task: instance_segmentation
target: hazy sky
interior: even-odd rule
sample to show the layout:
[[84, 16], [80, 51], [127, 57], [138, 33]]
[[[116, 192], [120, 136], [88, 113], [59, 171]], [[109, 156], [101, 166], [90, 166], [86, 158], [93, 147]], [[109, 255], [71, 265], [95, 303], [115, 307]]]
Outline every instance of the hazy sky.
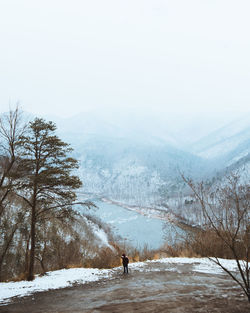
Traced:
[[53, 114], [66, 117], [93, 108], [101, 111], [125, 109], [141, 111], [155, 111], [166, 114], [172, 112], [192, 115], [194, 111], [234, 114], [250, 111], [250, 17], [250, 0], [96, 0], [0, 0], [0, 111], [7, 110], [10, 102], [12, 106], [19, 100], [23, 109], [38, 114]]

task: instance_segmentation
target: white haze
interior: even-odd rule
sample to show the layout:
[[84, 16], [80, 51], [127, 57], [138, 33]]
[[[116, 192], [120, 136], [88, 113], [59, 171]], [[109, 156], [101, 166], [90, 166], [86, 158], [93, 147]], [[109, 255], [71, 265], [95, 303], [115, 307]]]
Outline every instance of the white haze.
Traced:
[[212, 0], [208, 1], [190, 0], [123, 0], [79, 0], [67, 1], [0, 0], [0, 112], [5, 111], [19, 101], [23, 109], [36, 115], [53, 115], [66, 118], [88, 111], [94, 118], [102, 116], [102, 120], [117, 124], [135, 124], [137, 128], [150, 129], [158, 128], [158, 132], [169, 132], [190, 141], [197, 139], [226, 123], [245, 114], [250, 111], [250, 61], [249, 18], [250, 4], [249, 0]]

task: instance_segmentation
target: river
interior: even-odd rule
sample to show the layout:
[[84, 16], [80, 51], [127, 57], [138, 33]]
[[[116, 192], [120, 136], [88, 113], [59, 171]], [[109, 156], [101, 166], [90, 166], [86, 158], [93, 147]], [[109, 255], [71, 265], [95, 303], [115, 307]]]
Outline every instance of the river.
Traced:
[[98, 208], [91, 213], [109, 225], [113, 231], [114, 234], [121, 237], [121, 243], [127, 243], [138, 249], [144, 248], [145, 246], [150, 249], [156, 249], [163, 245], [167, 240], [172, 242], [176, 237], [176, 232], [180, 233], [183, 231], [171, 223], [163, 219], [155, 218], [150, 215], [141, 214], [133, 210], [131, 210], [120, 205], [104, 201], [100, 199], [93, 199], [91, 200]]

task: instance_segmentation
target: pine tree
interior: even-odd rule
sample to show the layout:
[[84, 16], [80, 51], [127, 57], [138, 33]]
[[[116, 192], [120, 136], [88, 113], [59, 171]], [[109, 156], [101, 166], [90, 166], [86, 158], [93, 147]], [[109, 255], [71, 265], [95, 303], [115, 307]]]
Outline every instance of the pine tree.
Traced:
[[48, 219], [69, 217], [72, 212], [72, 205], [76, 204], [76, 197], [75, 190], [79, 188], [82, 184], [78, 176], [72, 175], [72, 171], [78, 167], [78, 161], [68, 155], [72, 150], [69, 146], [55, 135], [56, 127], [53, 122], [47, 122], [42, 119], [36, 118], [29, 126], [29, 130], [27, 134], [21, 138], [23, 160], [22, 161], [23, 176], [19, 181], [19, 190], [18, 195], [28, 204], [30, 215], [30, 248], [27, 280], [32, 280], [34, 277], [34, 267], [37, 233], [36, 227], [38, 223]]

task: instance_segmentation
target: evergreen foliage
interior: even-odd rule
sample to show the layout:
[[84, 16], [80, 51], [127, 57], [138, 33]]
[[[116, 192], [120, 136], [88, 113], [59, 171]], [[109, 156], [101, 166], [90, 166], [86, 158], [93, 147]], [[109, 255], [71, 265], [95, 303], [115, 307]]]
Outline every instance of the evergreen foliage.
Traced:
[[74, 191], [81, 186], [81, 182], [79, 178], [70, 173], [77, 167], [77, 160], [68, 156], [72, 149], [55, 135], [56, 127], [54, 123], [46, 121], [42, 119], [37, 118], [30, 123], [27, 134], [19, 139], [22, 147], [22, 162], [23, 175], [18, 181], [18, 196], [24, 200], [29, 208], [30, 216], [30, 233], [31, 247], [29, 260], [28, 275], [27, 279], [32, 281], [34, 274], [34, 266], [36, 243], [36, 225], [46, 219], [59, 218], [65, 218], [72, 215], [71, 207], [76, 199], [76, 195]]

